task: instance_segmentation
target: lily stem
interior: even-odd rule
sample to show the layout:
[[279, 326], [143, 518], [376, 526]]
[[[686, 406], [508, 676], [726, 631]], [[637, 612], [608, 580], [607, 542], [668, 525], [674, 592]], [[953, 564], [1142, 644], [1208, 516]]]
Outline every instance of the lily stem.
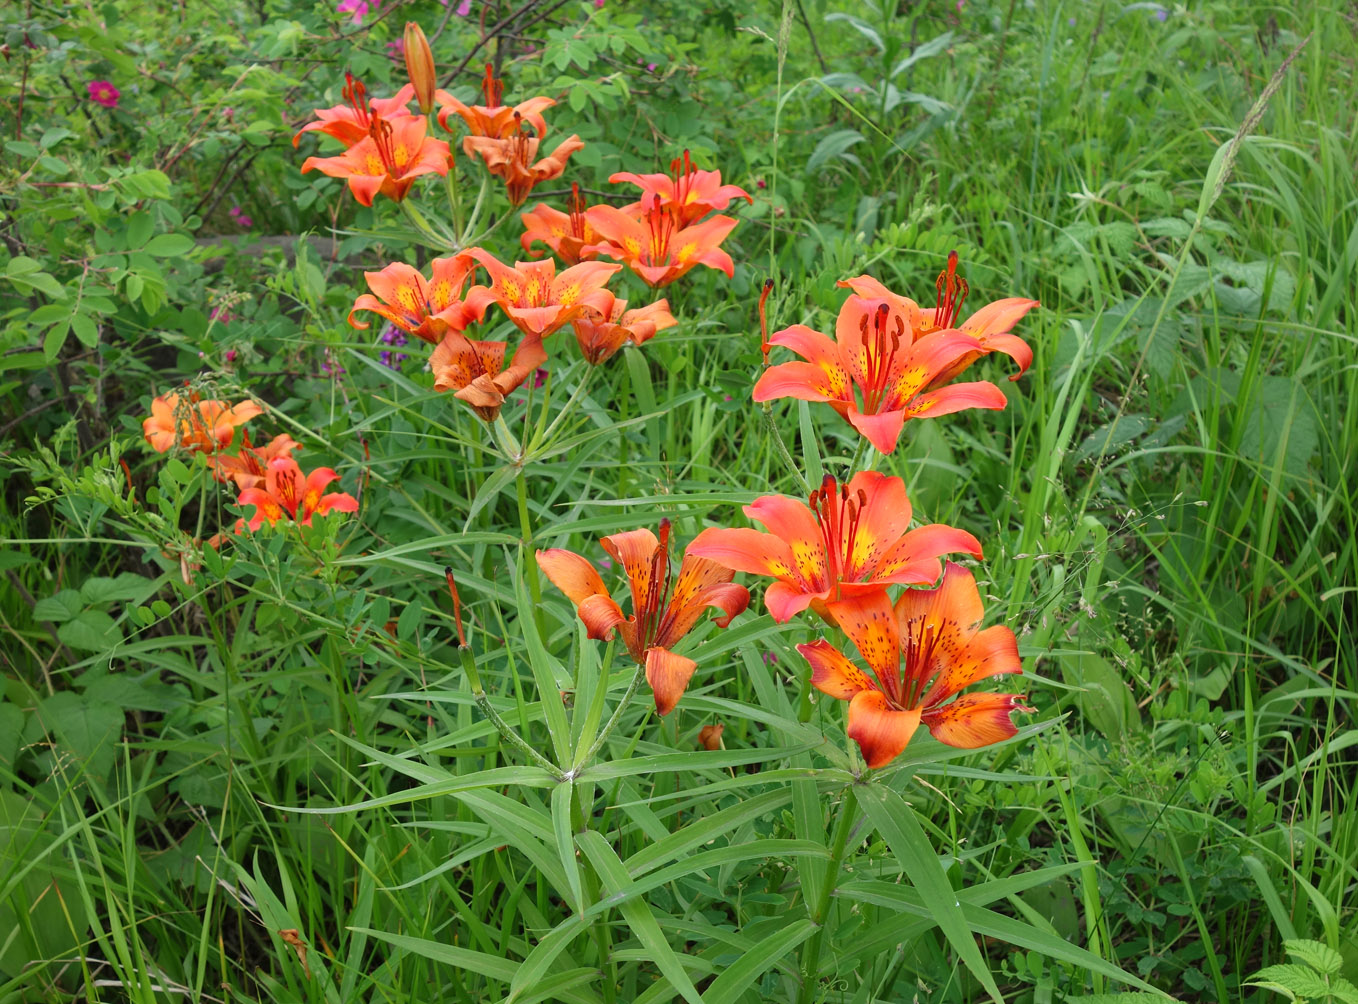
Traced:
[[444, 236], [438, 233], [413, 204], [409, 198], [400, 200], [401, 206], [408, 220], [425, 238], [427, 245], [437, 250], [457, 250], [456, 245]]
[[466, 229], [459, 233], [459, 243], [463, 248], [474, 242], [466, 238], [477, 226], [484, 202], [489, 190], [489, 175], [483, 173], [478, 194], [466, 224]]
[[765, 402], [761, 405], [766, 423], [781, 456], [789, 470], [801, 485], [803, 493], [809, 495], [811, 488], [804, 475], [789, 451], [778, 429], [772, 413], [772, 406], [769, 402]]
[[457, 170], [455, 165], [450, 164], [450, 168], [445, 176], [446, 189], [449, 201], [451, 215], [453, 223], [453, 232], [457, 236], [459, 245], [464, 232], [461, 223], [461, 208], [456, 174]]
[[644, 666], [638, 665], [635, 673], [625, 693], [610, 718], [587, 751], [577, 759], [573, 768], [578, 772], [587, 766], [599, 752], [618, 725], [625, 710], [631, 702], [637, 691], [645, 673]]
[[534, 621], [539, 637], [543, 637], [545, 633], [541, 600], [541, 589], [536, 560], [532, 552], [533, 536], [527, 501], [526, 473], [521, 466], [516, 479], [518, 510], [522, 534], [523, 550], [523, 565], [525, 569], [533, 605]]
[[818, 986], [818, 970], [830, 901], [841, 869], [848, 838], [857, 818], [857, 800], [855, 788], [850, 784], [840, 805], [829, 861], [814, 910], [808, 909], [811, 920], [819, 926], [806, 944], [802, 957], [802, 984], [797, 1004], [813, 1004]]
[[548, 772], [558, 780], [562, 779], [563, 773], [560, 769], [523, 739], [499, 714], [491, 704], [479, 678], [474, 656], [469, 646], [460, 649], [463, 668], [468, 677], [474, 700], [483, 713], [507, 742], [529, 758], [534, 763]]

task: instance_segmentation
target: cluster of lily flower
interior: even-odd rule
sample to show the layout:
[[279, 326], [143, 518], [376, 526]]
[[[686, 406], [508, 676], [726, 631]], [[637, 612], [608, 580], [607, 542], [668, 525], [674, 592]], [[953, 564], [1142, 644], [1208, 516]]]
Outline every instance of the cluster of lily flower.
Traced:
[[[766, 529], [707, 528], [685, 548], [677, 576], [671, 576], [669, 523], [602, 537], [602, 547], [628, 575], [633, 611], [626, 616], [588, 559], [563, 549], [538, 550], [537, 566], [574, 603], [591, 639], [609, 640], [617, 633], [647, 677], [660, 715], [675, 708], [697, 666], [672, 650], [711, 606], [723, 628], [749, 605], [749, 591], [733, 581], [736, 571], [771, 578], [764, 601], [775, 622], [785, 623], [808, 609], [851, 640], [871, 670], [871, 677], [825, 639], [796, 646], [812, 667], [811, 683], [825, 695], [849, 701], [848, 731], [873, 769], [898, 757], [922, 723], [941, 742], [966, 749], [1014, 736], [1013, 712], [1031, 710], [1013, 693], [957, 693], [977, 680], [1021, 672], [1016, 638], [1007, 626], [980, 629], [984, 611], [973, 575], [944, 556], [960, 553], [982, 558], [981, 543], [966, 531], [937, 523], [910, 529], [912, 510], [902, 479], [865, 469], [841, 484], [829, 475], [804, 501], [768, 494], [743, 510]], [[676, 323], [664, 298], [634, 311], [605, 287], [624, 264], [652, 289], [667, 285], [699, 264], [733, 274], [732, 258], [718, 247], [737, 222], [719, 212], [746, 192], [693, 165], [687, 153], [664, 174], [615, 173], [609, 181], [639, 186], [641, 199], [623, 208], [585, 205], [575, 184], [568, 213], [541, 205], [522, 215], [524, 252], [540, 241], [568, 266], [558, 275], [554, 259], [506, 264], [479, 246], [433, 260], [429, 279], [411, 265], [397, 262], [365, 275], [370, 292], [356, 298], [348, 323], [364, 330], [359, 313], [376, 313], [400, 331], [430, 343], [435, 388], [452, 391], [486, 421], [495, 421], [507, 396], [547, 359], [543, 339], [571, 323], [585, 357], [594, 365]], [[1034, 355], [1012, 329], [1038, 303], [1018, 296], [997, 301], [959, 321], [968, 290], [954, 253], [936, 281], [936, 306], [930, 311], [866, 275], [838, 283], [851, 291], [840, 311], [833, 338], [799, 323], [769, 335], [760, 298], [764, 369], [752, 392], [756, 403], [786, 398], [827, 403], [883, 455], [895, 451], [906, 421], [1007, 404], [1004, 392], [988, 381], [954, 382], [977, 358], [1000, 351], [1026, 371]], [[449, 144], [427, 137], [427, 119], [406, 109], [416, 96], [426, 115], [438, 101], [442, 127], [454, 113], [470, 128], [462, 148], [505, 182], [514, 206], [541, 180], [558, 176], [581, 141], [572, 135], [547, 158], [536, 160], [552, 98], [534, 97], [512, 108], [501, 103], [502, 84], [486, 68], [484, 106], [468, 106], [434, 86], [432, 57], [419, 27], [409, 25], [404, 46], [412, 83], [391, 98], [369, 100], [361, 84], [348, 76], [345, 104], [321, 111], [296, 136], [317, 130], [346, 144], [343, 156], [308, 159], [302, 167], [345, 178], [358, 201], [369, 206], [377, 193], [401, 201], [421, 173], [447, 174], [454, 164]], [[352, 495], [320, 493], [336, 476], [328, 467], [304, 477], [290, 453], [298, 444], [285, 437], [223, 457], [235, 426], [260, 413], [257, 404], [184, 400], [173, 394], [157, 399], [145, 424], [148, 442], [160, 452], [175, 444], [207, 452], [215, 476], [241, 487], [240, 504], [257, 506], [251, 530], [287, 515], [305, 524], [315, 512], [356, 510]], [[524, 336], [506, 368], [507, 343], [466, 337], [494, 303]], [[769, 364], [774, 345], [795, 352], [802, 360]], [[490, 283], [467, 286], [479, 267]], [[887, 586], [905, 587], [893, 604]]]
[[[921, 724], [939, 741], [960, 748], [978, 748], [1016, 735], [1012, 713], [1031, 710], [1014, 693], [958, 693], [965, 687], [993, 676], [1022, 672], [1015, 635], [1007, 626], [980, 627], [985, 613], [973, 574], [944, 556], [958, 553], [982, 558], [982, 544], [970, 533], [941, 523], [910, 528], [912, 510], [903, 479], [864, 469], [842, 484], [828, 474], [805, 501], [772, 494], [759, 498], [742, 511], [766, 529], [707, 527], [685, 549], [677, 578], [670, 581], [669, 521], [661, 521], [659, 538], [646, 528], [602, 538], [603, 548], [628, 573], [633, 613], [626, 617], [587, 558], [560, 548], [536, 552], [540, 569], [573, 602], [590, 638], [608, 640], [616, 630], [652, 686], [659, 715], [674, 708], [696, 669], [696, 662], [671, 650], [710, 606], [721, 612], [715, 624], [723, 628], [749, 604], [749, 592], [733, 582], [736, 571], [770, 578], [763, 600], [774, 622], [785, 623], [808, 609], [849, 638], [872, 672], [864, 672], [825, 638], [795, 646], [812, 667], [811, 684], [827, 696], [849, 701], [847, 734], [858, 744], [869, 769], [885, 766], [902, 753]], [[1003, 408], [1004, 392], [988, 382], [948, 383], [978, 358], [998, 350], [1027, 370], [1033, 353], [1010, 329], [1038, 303], [1022, 298], [1001, 299], [957, 322], [968, 289], [953, 254], [937, 281], [938, 305], [930, 312], [865, 276], [839, 283], [853, 291], [839, 313], [835, 339], [801, 324], [764, 336], [765, 368], [752, 393], [758, 403], [786, 397], [828, 403], [883, 454], [895, 451], [905, 421], [973, 408]], [[789, 347], [806, 361], [767, 365], [771, 346]], [[904, 587], [893, 604], [887, 586]]]
[[[487, 422], [495, 420], [508, 394], [547, 359], [543, 340], [570, 323], [585, 358], [597, 366], [630, 341], [639, 345], [677, 323], [665, 298], [635, 309], [605, 287], [625, 264], [651, 288], [666, 286], [700, 264], [733, 275], [734, 261], [719, 246], [738, 221], [721, 213], [736, 197], [754, 201], [741, 187], [721, 184], [720, 172], [697, 170], [686, 152], [667, 174], [616, 173], [609, 181], [639, 186], [642, 196], [628, 206], [586, 205], [575, 183], [568, 213], [543, 204], [523, 213], [522, 249], [530, 258], [543, 255], [534, 245], [545, 244], [555, 258], [507, 264], [477, 245], [432, 261], [429, 279], [412, 265], [396, 262], [364, 275], [370, 291], [357, 298], [348, 322], [361, 331], [369, 326], [357, 315], [374, 312], [398, 329], [436, 346], [429, 358], [436, 390], [453, 392]], [[453, 171], [454, 159], [448, 143], [428, 137], [427, 117], [410, 113], [409, 103], [418, 98], [422, 111], [439, 104], [438, 121], [447, 130], [454, 115], [467, 126], [462, 150], [504, 181], [511, 205], [521, 205], [535, 184], [562, 175], [569, 157], [585, 145], [573, 134], [540, 160], [537, 150], [548, 129], [544, 114], [555, 99], [538, 95], [513, 106], [502, 103], [503, 85], [488, 64], [483, 81], [484, 105], [468, 105], [434, 86], [431, 54], [421, 31], [413, 24], [407, 27], [406, 52], [411, 81], [390, 99], [369, 99], [363, 84], [347, 74], [344, 104], [324, 109], [293, 138], [295, 145], [306, 132], [319, 132], [345, 143], [347, 152], [334, 158], [309, 157], [301, 168], [346, 178], [357, 201], [369, 206], [377, 193], [402, 202], [418, 175]], [[482, 321], [494, 302], [524, 335], [506, 367], [507, 343], [468, 337], [467, 328]], [[489, 275], [489, 285], [468, 285], [480, 267]], [[568, 266], [558, 274], [556, 258]]]
[[[285, 433], [274, 436], [268, 443], [256, 446], [242, 426], [264, 412], [254, 401], [247, 400], [231, 405], [216, 399], [201, 399], [197, 393], [171, 393], [153, 398], [150, 416], [143, 421], [144, 439], [159, 454], [177, 446], [187, 451], [203, 453], [215, 480], [234, 484], [239, 491], [237, 506], [255, 506], [253, 518], [236, 520], [235, 533], [258, 530], [266, 521], [272, 526], [285, 516], [299, 525], [310, 526], [312, 515], [334, 512], [357, 512], [359, 502], [349, 493], [325, 493], [326, 488], [340, 477], [332, 468], [320, 467], [305, 475], [292, 454], [302, 446]], [[243, 435], [238, 452], [227, 453], [239, 427]]]

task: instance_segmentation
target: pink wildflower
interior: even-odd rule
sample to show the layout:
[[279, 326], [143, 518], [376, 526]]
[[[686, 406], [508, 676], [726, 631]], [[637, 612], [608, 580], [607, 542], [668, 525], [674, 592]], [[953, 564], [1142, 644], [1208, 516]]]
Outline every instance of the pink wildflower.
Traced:
[[361, 25], [364, 18], [369, 12], [369, 3], [365, 0], [339, 0], [337, 7], [338, 13], [351, 13], [353, 25]]
[[117, 108], [120, 96], [120, 92], [110, 81], [89, 81], [87, 88], [91, 100], [107, 108]]

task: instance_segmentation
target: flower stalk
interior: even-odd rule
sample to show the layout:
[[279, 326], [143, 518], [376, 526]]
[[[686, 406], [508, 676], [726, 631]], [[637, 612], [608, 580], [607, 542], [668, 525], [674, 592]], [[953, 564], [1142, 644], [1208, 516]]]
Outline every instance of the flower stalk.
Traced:
[[832, 843], [831, 852], [817, 902], [813, 905], [808, 902], [808, 917], [819, 927], [807, 942], [801, 960], [802, 983], [797, 1004], [812, 1004], [817, 998], [819, 960], [824, 940], [826, 918], [837, 880], [840, 875], [849, 836], [857, 820], [858, 803], [855, 789], [852, 785], [847, 789], [840, 806]]

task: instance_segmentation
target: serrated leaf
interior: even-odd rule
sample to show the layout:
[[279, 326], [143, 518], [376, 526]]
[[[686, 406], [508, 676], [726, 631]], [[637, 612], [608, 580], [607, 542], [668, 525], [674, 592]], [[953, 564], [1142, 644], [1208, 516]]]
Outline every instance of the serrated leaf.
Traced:
[[1246, 985], [1258, 986], [1287, 994], [1289, 997], [1322, 998], [1329, 996], [1330, 988], [1326, 981], [1313, 970], [1306, 966], [1288, 963], [1270, 966], [1261, 970], [1246, 981]]
[[1295, 939], [1284, 942], [1284, 949], [1289, 956], [1309, 965], [1323, 975], [1331, 975], [1340, 972], [1343, 966], [1343, 956], [1324, 942], [1308, 939]]

